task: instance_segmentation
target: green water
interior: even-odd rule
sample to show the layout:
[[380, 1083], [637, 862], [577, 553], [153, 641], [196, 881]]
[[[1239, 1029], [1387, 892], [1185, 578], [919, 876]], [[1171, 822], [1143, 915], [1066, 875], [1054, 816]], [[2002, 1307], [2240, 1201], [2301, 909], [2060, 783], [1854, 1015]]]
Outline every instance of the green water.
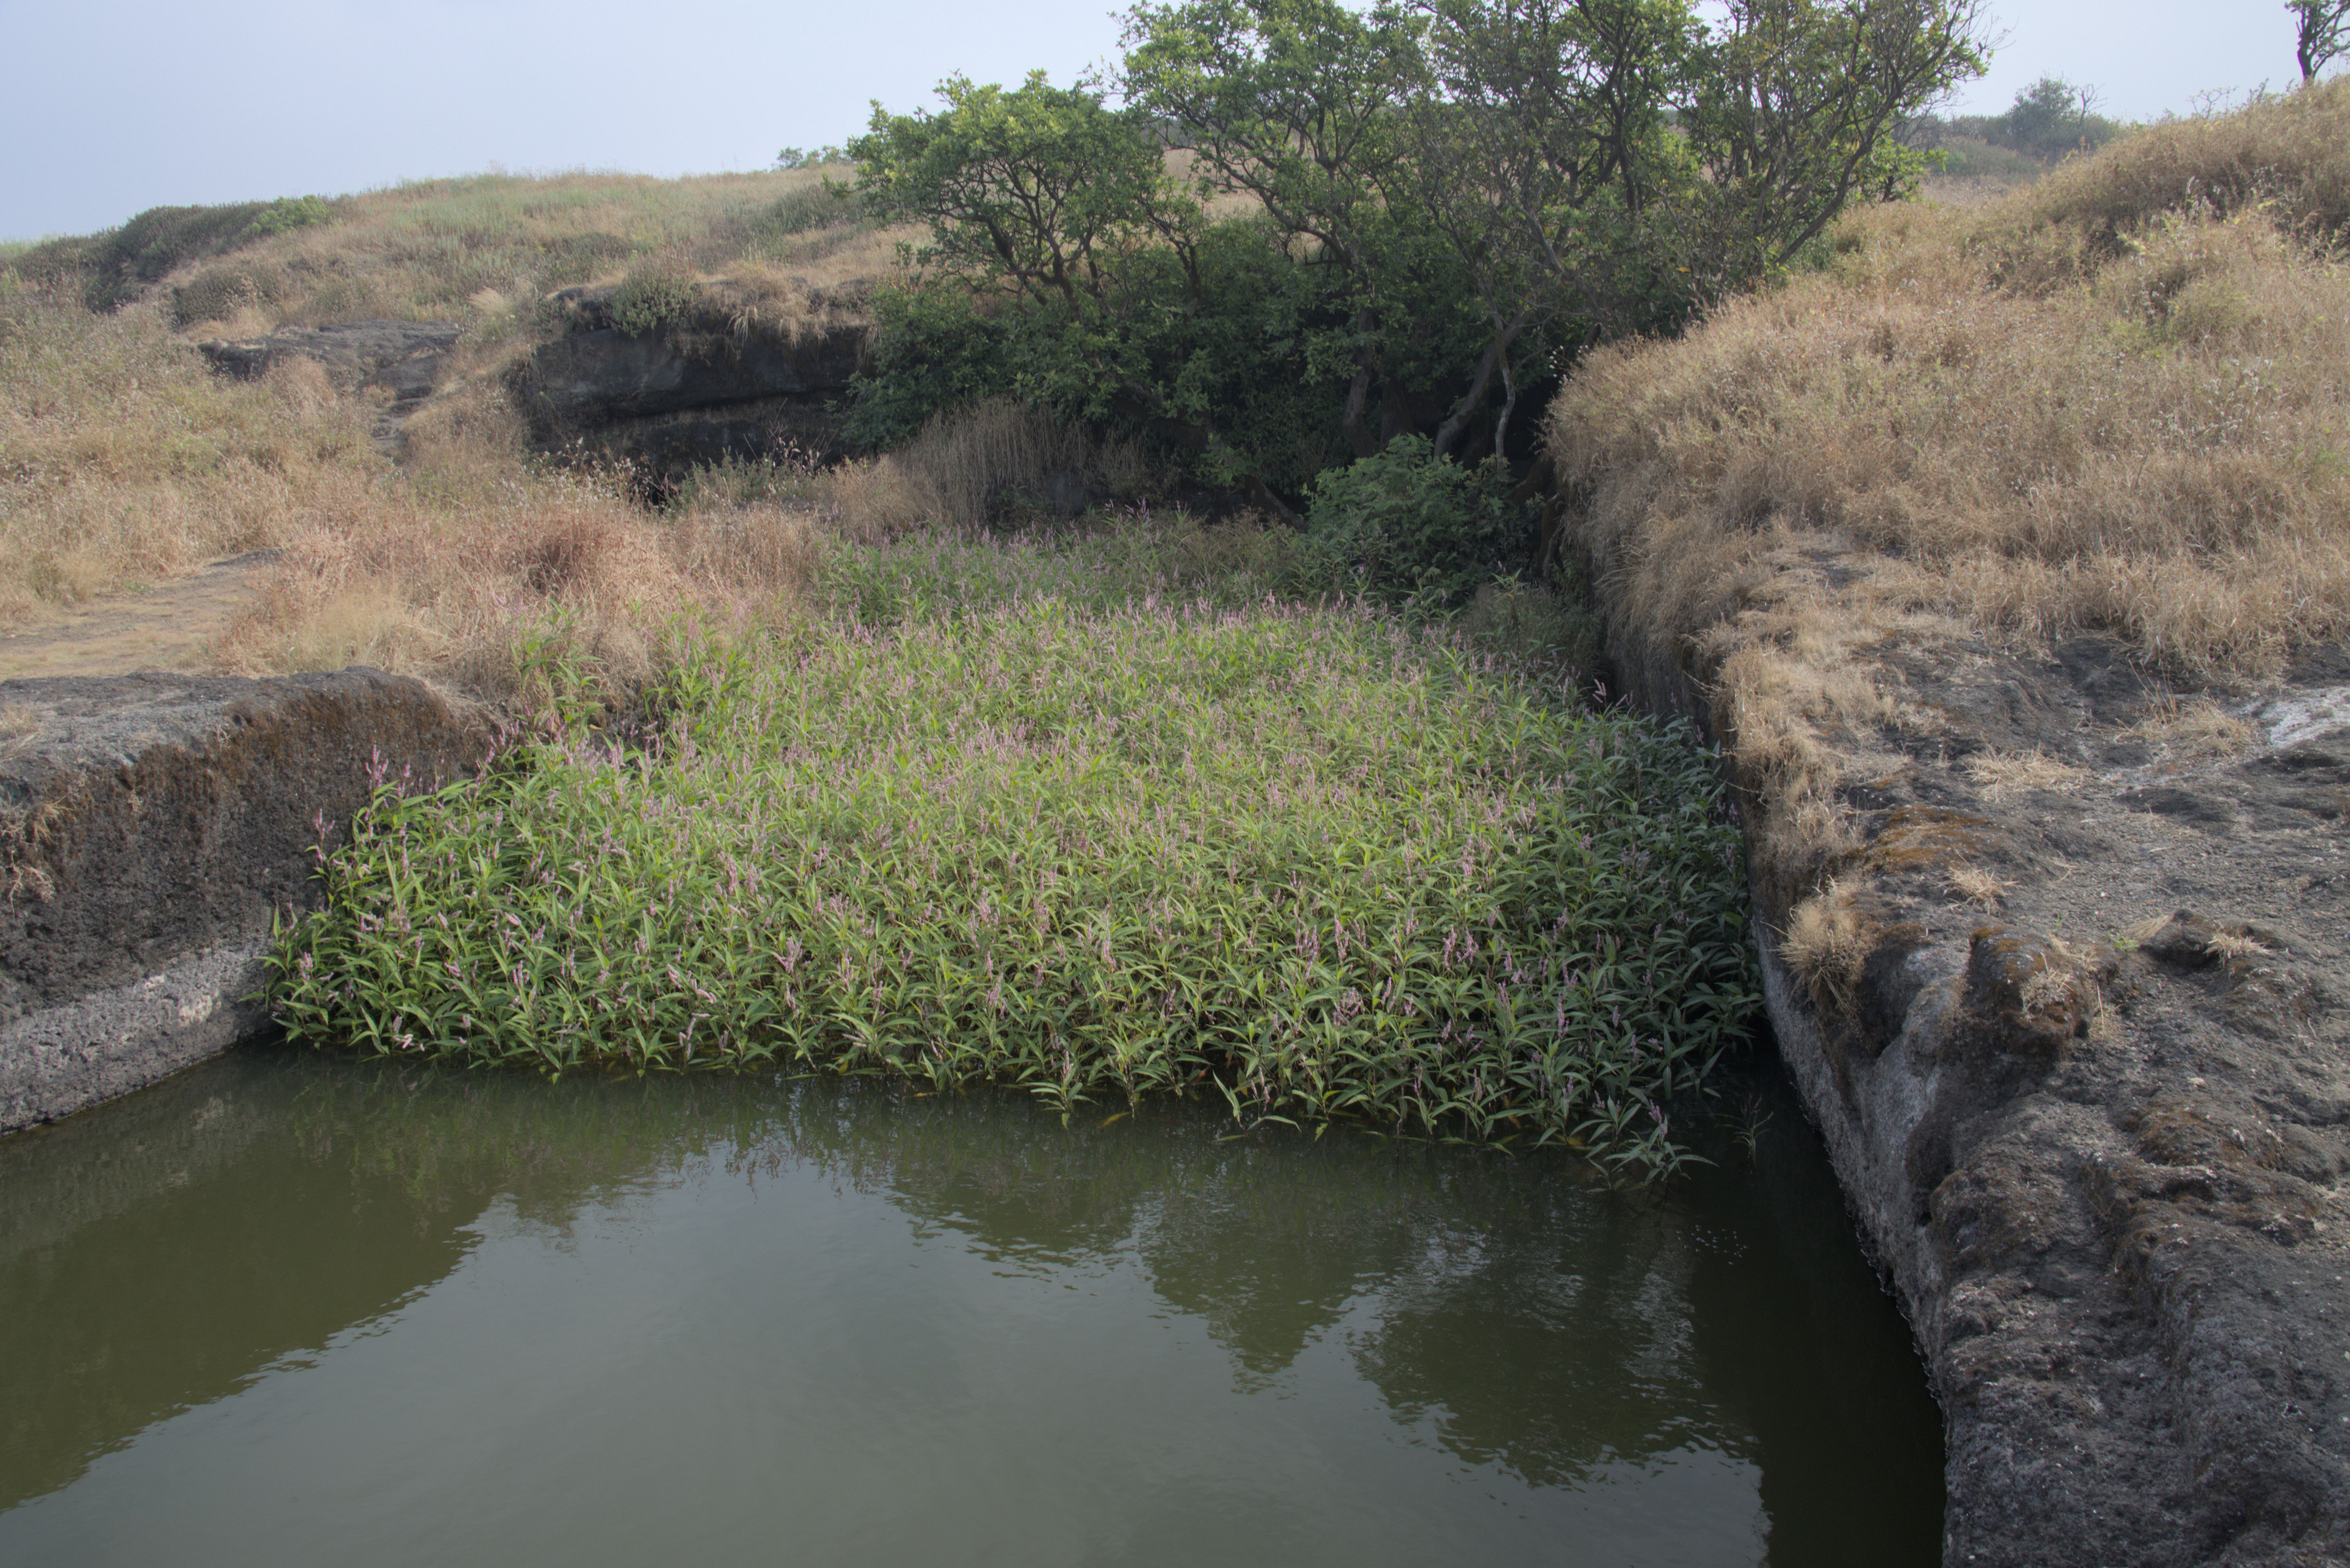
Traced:
[[1864, 1266], [1819, 1148], [1779, 1086], [1749, 1085], [1755, 1148], [1709, 1132], [1718, 1168], [1656, 1192], [1610, 1192], [1557, 1161], [1403, 1147], [1357, 1134], [1249, 1136], [1180, 1103], [1063, 1123], [1021, 1099], [751, 1080], [570, 1081], [415, 1072], [253, 1050], [0, 1148], [0, 1563], [100, 1564], [874, 1564], [1933, 1563], [1942, 1509], [1939, 1424], [1901, 1322]]

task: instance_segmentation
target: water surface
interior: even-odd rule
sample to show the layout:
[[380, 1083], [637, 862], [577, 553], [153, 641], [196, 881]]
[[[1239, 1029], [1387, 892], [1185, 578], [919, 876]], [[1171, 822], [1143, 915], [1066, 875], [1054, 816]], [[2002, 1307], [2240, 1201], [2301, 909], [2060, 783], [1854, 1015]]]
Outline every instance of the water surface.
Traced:
[[1019, 1098], [732, 1078], [565, 1081], [408, 1070], [256, 1048], [0, 1148], [0, 1562], [105, 1564], [1927, 1564], [1939, 1560], [1940, 1428], [1901, 1321], [1864, 1265], [1816, 1143], [1775, 1083], [1742, 1088], [1757, 1137], [1709, 1133], [1716, 1168], [1657, 1191], [1611, 1191], [1563, 1161], [1267, 1130], [1240, 1139], [1211, 1108], [1172, 1102], [1062, 1120]]

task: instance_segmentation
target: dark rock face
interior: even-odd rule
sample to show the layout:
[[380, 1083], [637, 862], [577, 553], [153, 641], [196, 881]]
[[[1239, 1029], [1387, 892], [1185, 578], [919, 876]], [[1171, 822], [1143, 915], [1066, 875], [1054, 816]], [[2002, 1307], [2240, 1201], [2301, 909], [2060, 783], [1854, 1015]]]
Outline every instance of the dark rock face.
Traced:
[[840, 418], [833, 408], [869, 354], [872, 328], [863, 322], [835, 320], [790, 333], [730, 330], [722, 323], [680, 324], [639, 333], [623, 330], [613, 317], [613, 290], [570, 289], [553, 296], [572, 327], [567, 334], [540, 347], [512, 376], [511, 389], [542, 449], [619, 462], [638, 472], [640, 486], [658, 498], [693, 468], [731, 461], [825, 460], [839, 455]]
[[[1874, 657], [1908, 707], [1899, 722], [1838, 736], [1854, 846], [1832, 865], [1868, 949], [1844, 981], [1808, 984], [1775, 956], [1795, 901], [1813, 890], [1756, 880], [1757, 937], [1776, 1041], [1828, 1146], [1865, 1245], [1902, 1302], [1947, 1420], [1945, 1563], [1954, 1568], [2350, 1564], [2350, 657], [2308, 654], [2276, 689], [2228, 699], [2242, 734], [2213, 749], [2163, 735], [2178, 697], [2094, 639], [2036, 659], [1970, 641], [1892, 640]], [[1620, 661], [1648, 707], [1698, 714], [1721, 734], [1736, 721], [1692, 658]], [[2021, 756], [2062, 765], [2003, 786], [1981, 763]], [[1986, 873], [1997, 892], [1958, 898], [1953, 872]]]
[[460, 323], [378, 320], [338, 324], [317, 328], [286, 328], [258, 340], [210, 340], [197, 345], [217, 371], [242, 379], [257, 379], [276, 364], [292, 358], [308, 358], [319, 364], [342, 391], [381, 386], [393, 393], [395, 411], [402, 414], [421, 403], [437, 388], [445, 358], [463, 330]]
[[863, 328], [827, 333], [790, 344], [749, 337], [698, 341], [663, 331], [635, 335], [612, 327], [574, 333], [545, 345], [532, 356], [521, 388], [536, 421], [549, 426], [573, 426], [714, 408], [784, 396], [800, 397], [846, 391], [862, 349]]
[[383, 777], [425, 785], [473, 766], [487, 742], [481, 727], [417, 681], [366, 669], [259, 680], [158, 675], [0, 681], [0, 710], [16, 733], [0, 754], [0, 874], [8, 899], [0, 912], [0, 1132], [55, 1117], [152, 1081], [256, 1031], [263, 1020], [248, 998], [263, 978], [258, 961], [276, 913], [310, 906], [316, 846], [337, 835]]

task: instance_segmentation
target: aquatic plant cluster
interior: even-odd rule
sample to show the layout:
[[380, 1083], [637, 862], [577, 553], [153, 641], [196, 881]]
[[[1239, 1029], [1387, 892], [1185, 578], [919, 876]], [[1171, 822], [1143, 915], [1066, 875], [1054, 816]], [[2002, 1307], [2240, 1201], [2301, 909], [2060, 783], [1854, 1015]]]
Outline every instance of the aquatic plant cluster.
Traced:
[[1039, 597], [888, 628], [820, 623], [686, 660], [657, 696], [662, 722], [631, 743], [585, 728], [551, 729], [474, 779], [424, 795], [386, 787], [325, 864], [326, 909], [284, 932], [274, 954], [276, 1011], [293, 1038], [392, 1054], [568, 1069], [735, 1066], [892, 1073], [939, 1087], [984, 1080], [1022, 1085], [1062, 1108], [1164, 1090], [1221, 1093], [1243, 1123], [1361, 1120], [1440, 1137], [1573, 1143], [1625, 1166], [1664, 1169], [1677, 1159], [1666, 1111], [1748, 1027], [1756, 1006], [1736, 851], [1713, 766], [1685, 732], [1581, 708], [1573, 689], [1369, 608], [1140, 601], [1104, 610]]

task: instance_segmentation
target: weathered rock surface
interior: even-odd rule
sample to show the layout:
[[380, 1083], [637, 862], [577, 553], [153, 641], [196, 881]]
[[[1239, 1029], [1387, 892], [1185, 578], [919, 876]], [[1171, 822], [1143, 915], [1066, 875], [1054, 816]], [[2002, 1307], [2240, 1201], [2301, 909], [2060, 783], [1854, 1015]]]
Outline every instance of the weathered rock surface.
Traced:
[[573, 330], [536, 350], [517, 384], [536, 422], [572, 427], [787, 397], [845, 392], [867, 348], [869, 327], [847, 326], [787, 336], [658, 328], [642, 334], [625, 331], [612, 319], [611, 291], [567, 290], [556, 296], [573, 315]]
[[0, 712], [11, 735], [0, 752], [0, 1132], [56, 1117], [153, 1081], [258, 1030], [259, 958], [277, 912], [309, 906], [316, 846], [347, 822], [384, 776], [426, 783], [473, 766], [487, 741], [479, 725], [419, 682], [368, 669], [259, 680], [160, 675], [0, 681]]
[[[2190, 731], [2166, 740], [2174, 698], [2104, 641], [2084, 639], [2035, 660], [1973, 642], [1889, 639], [1872, 655], [1900, 711], [1846, 756], [1840, 796], [1858, 842], [1832, 867], [1864, 951], [1843, 974], [1792, 974], [1775, 951], [1801, 890], [1758, 880], [1758, 940], [1778, 1043], [1827, 1142], [1865, 1241], [1905, 1305], [1947, 1419], [1947, 1563], [2040, 1566], [2350, 1563], [2350, 670], [2337, 653], [2306, 659], [2284, 686], [2234, 701], [2249, 728], [2214, 746]], [[1649, 672], [1650, 704], [1734, 722], [1692, 679]]]
[[376, 319], [338, 324], [314, 328], [286, 328], [261, 339], [205, 341], [197, 346], [217, 370], [240, 379], [257, 379], [275, 365], [296, 358], [317, 362], [340, 390], [379, 387], [391, 390], [395, 410], [404, 412], [428, 399], [439, 383], [445, 359], [463, 330], [460, 323]]
[[630, 333], [613, 316], [614, 289], [564, 289], [550, 301], [568, 319], [568, 333], [540, 347], [512, 374], [511, 389], [541, 448], [621, 462], [636, 470], [645, 486], [658, 493], [693, 468], [731, 461], [823, 460], [839, 455], [839, 417], [834, 407], [870, 353], [871, 326], [834, 313], [791, 329], [733, 329], [718, 319]]

